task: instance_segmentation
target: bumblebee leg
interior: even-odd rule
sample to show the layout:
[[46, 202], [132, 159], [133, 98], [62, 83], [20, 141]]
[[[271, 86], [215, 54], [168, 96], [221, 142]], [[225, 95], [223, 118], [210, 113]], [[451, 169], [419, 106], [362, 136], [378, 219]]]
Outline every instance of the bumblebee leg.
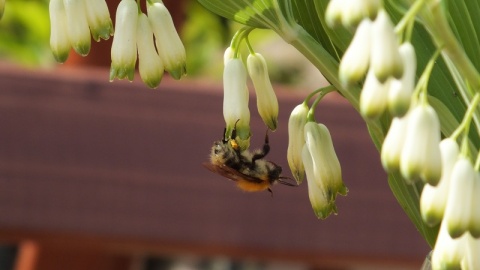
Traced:
[[222, 139], [223, 143], [227, 143], [228, 141], [228, 139], [226, 137], [226, 128], [224, 128], [223, 135], [223, 141]]
[[265, 141], [263, 146], [261, 150], [256, 151], [252, 158], [252, 164], [254, 164], [256, 160], [260, 159], [264, 157], [268, 154], [270, 150], [268, 134], [268, 128], [265, 137]]
[[271, 188], [266, 189], [269, 191], [267, 192], [270, 192], [272, 198], [273, 196], [273, 190], [272, 192]]

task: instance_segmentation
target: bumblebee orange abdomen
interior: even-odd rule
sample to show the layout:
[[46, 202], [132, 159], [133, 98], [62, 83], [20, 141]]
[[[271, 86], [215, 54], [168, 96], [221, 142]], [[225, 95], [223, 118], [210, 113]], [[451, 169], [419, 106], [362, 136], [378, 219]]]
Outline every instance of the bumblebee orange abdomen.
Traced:
[[237, 187], [245, 191], [250, 192], [262, 191], [267, 190], [270, 186], [270, 185], [269, 181], [263, 181], [259, 183], [257, 182], [253, 182], [246, 180], [241, 179], [243, 180], [237, 180]]

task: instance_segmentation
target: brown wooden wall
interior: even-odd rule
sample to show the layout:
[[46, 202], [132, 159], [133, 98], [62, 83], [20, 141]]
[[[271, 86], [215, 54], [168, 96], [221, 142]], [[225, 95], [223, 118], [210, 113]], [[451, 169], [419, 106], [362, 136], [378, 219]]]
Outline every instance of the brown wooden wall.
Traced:
[[[302, 262], [326, 269], [353, 269], [360, 266], [394, 266], [418, 268], [429, 249], [394, 199], [380, 165], [378, 154], [370, 140], [363, 122], [353, 109], [339, 97], [326, 97], [317, 110], [317, 119], [329, 126], [343, 171], [344, 180], [349, 189], [348, 197], [338, 197], [339, 214], [322, 221], [316, 219], [309, 204], [306, 183], [296, 188], [275, 185], [273, 198], [267, 193], [245, 193], [236, 189], [233, 183], [204, 169], [200, 164], [207, 160], [212, 142], [221, 138], [224, 125], [222, 113], [222, 91], [219, 85], [186, 79], [176, 83], [165, 78], [158, 90], [148, 89], [139, 82], [108, 81], [108, 70], [81, 70], [29, 71], [2, 65], [0, 69], [0, 243], [23, 243], [26, 248], [20, 254], [33, 258], [32, 269], [65, 269], [61, 258], [80, 258], [80, 269], [120, 269], [139, 254], [165, 255], [192, 253], [207, 256], [224, 255], [233, 257]], [[286, 161], [287, 121], [290, 112], [304, 96], [280, 89], [280, 125], [278, 131], [270, 134], [271, 159], [284, 167], [285, 175], [290, 175]], [[261, 146], [265, 128], [259, 119], [252, 97], [252, 146]], [[87, 264], [96, 261], [99, 268]]]

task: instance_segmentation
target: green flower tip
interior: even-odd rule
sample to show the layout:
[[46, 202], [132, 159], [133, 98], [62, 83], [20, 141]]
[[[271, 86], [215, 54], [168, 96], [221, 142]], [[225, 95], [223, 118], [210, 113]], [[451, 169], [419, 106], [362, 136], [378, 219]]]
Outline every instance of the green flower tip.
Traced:
[[60, 52], [52, 50], [54, 58], [56, 62], [64, 64], [63, 63], [68, 59], [69, 55], [69, 51]]
[[330, 202], [330, 203], [325, 205], [322, 207], [317, 207], [319, 208], [313, 207], [313, 209], [315, 214], [318, 219], [322, 219], [323, 220], [327, 218], [332, 214], [333, 214], [337, 215], [338, 213], [336, 205], [334, 202]]
[[109, 76], [110, 81], [113, 81], [115, 78], [122, 79], [128, 78], [129, 81], [132, 81], [134, 77], [135, 70], [134, 66], [133, 68], [129, 67], [120, 68], [116, 68], [112, 66], [110, 70], [110, 78]]
[[80, 55], [84, 57], [87, 56], [90, 50], [90, 42], [84, 42], [86, 43], [81, 42], [83, 43], [72, 44], [75, 51], [76, 52]]
[[94, 31], [92, 29], [92, 36], [95, 41], [99, 43], [100, 39], [107, 40], [114, 34], [114, 29], [112, 24], [111, 21], [107, 28], [105, 27], [101, 28]]
[[186, 67], [185, 63], [183, 63], [169, 70], [168, 71], [172, 78], [176, 80], [180, 80], [187, 72], [186, 71]]

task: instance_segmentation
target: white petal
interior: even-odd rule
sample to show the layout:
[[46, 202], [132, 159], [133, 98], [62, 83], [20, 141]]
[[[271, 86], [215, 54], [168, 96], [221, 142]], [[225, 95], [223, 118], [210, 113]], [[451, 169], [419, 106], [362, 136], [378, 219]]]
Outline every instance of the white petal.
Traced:
[[155, 37], [158, 52], [165, 66], [165, 68], [173, 78], [180, 79], [186, 72], [185, 61], [186, 63], [186, 55], [184, 46], [175, 28], [171, 15], [163, 3], [161, 1], [150, 4], [147, 4], [148, 17], [150, 21]]
[[379, 82], [374, 73], [372, 69], [370, 69], [367, 75], [362, 91], [360, 95], [360, 102], [359, 100], [360, 111], [363, 117], [371, 119], [376, 119], [382, 115], [387, 107], [389, 86], [390, 81], [387, 81], [384, 83]]
[[146, 15], [142, 13], [138, 16], [137, 42], [139, 62], [139, 72], [142, 79], [149, 87], [154, 88], [158, 86], [163, 76], [164, 68], [160, 58], [155, 49], [154, 44], [153, 33]]
[[330, 201], [322, 187], [318, 185], [318, 181], [315, 181], [314, 170], [314, 166], [312, 158], [306, 145], [303, 146], [302, 153], [302, 158], [304, 165], [307, 179], [308, 187], [309, 199], [315, 214], [319, 218], [324, 219], [332, 213], [336, 213], [336, 209], [335, 204]]
[[400, 78], [403, 74], [403, 65], [399, 51], [399, 47], [396, 35], [395, 36], [393, 25], [386, 11], [385, 10], [381, 10], [373, 24], [372, 30], [371, 67], [373, 69], [378, 80], [383, 83], [390, 77]]
[[442, 164], [442, 176], [437, 186], [433, 186], [427, 183], [423, 188], [420, 201], [420, 208], [423, 219], [428, 225], [433, 226], [441, 222], [444, 215], [446, 204], [448, 200], [448, 195], [450, 187], [451, 177], [451, 173], [459, 154], [459, 147], [455, 140], [448, 138], [440, 142], [440, 149]]
[[274, 131], [277, 127], [279, 106], [275, 93], [270, 81], [267, 68], [266, 62], [262, 55], [257, 53], [253, 54], [249, 54], [247, 61], [247, 68], [251, 79], [254, 85], [257, 101], [257, 108], [260, 116], [269, 129]]
[[122, 0], [117, 7], [115, 25], [116, 25], [116, 29], [112, 44], [111, 55], [112, 62], [110, 76], [110, 80], [116, 77], [122, 79], [126, 77], [130, 80], [134, 80], [133, 79], [137, 57], [136, 36], [138, 16], [138, 6], [134, 0]]
[[342, 84], [349, 85], [360, 81], [365, 75], [369, 66], [371, 47], [371, 35], [372, 23], [369, 19], [365, 19], [360, 24], [349, 46], [345, 52], [340, 63], [339, 70], [339, 74]]
[[322, 124], [318, 124], [314, 122], [307, 122], [304, 131], [306, 145], [312, 157], [314, 174], [315, 180], [320, 187], [321, 185], [327, 194], [325, 195], [331, 200], [335, 200], [337, 194], [346, 195], [347, 189], [343, 182], [340, 163], [335, 152], [332, 139], [326, 126]]
[[106, 4], [105, 0], [84, 0], [88, 24], [91, 30], [93, 38], [97, 41], [101, 38], [105, 40], [112, 36], [114, 31], [113, 26], [107, 4]]
[[444, 223], [441, 224], [439, 232], [432, 255], [431, 261], [432, 261], [432, 270], [443, 269], [460, 269], [460, 263], [464, 257], [467, 238], [466, 234], [460, 238], [452, 239], [449, 234]]
[[91, 43], [90, 32], [88, 25], [86, 12], [83, 0], [64, 0], [64, 5], [66, 13], [67, 25], [68, 36], [72, 46], [77, 53], [83, 56], [88, 55], [90, 48]]
[[400, 46], [399, 51], [402, 58], [404, 67], [404, 71], [403, 75], [401, 79], [393, 79], [391, 83], [389, 92], [388, 101], [388, 106], [390, 113], [394, 116], [400, 117], [407, 113], [410, 106], [412, 94], [414, 90], [415, 85], [416, 67], [416, 60], [415, 51], [411, 43], [405, 43]]
[[248, 89], [246, 85], [247, 75], [246, 69], [241, 59], [235, 58], [228, 61], [225, 67], [223, 77], [224, 96], [223, 105], [223, 113], [227, 128], [227, 135], [230, 135], [236, 123], [237, 130], [237, 134], [240, 138], [245, 139], [249, 138], [250, 134], [249, 126], [250, 120], [250, 114], [248, 101], [249, 97], [248, 93]]
[[57, 62], [63, 63], [67, 60], [71, 46], [68, 36], [67, 29], [67, 23], [65, 7], [64, 8], [63, 0], [51, 0], [49, 4], [50, 24], [51, 28], [50, 35], [50, 46], [52, 50], [54, 56]]
[[383, 167], [386, 171], [391, 172], [398, 171], [400, 167], [401, 154], [403, 149], [407, 131], [408, 125], [408, 115], [401, 118], [395, 117], [392, 121], [391, 125], [382, 146], [381, 153], [381, 159]]
[[445, 211], [444, 220], [447, 226], [447, 230], [452, 238], [460, 237], [466, 231], [469, 229], [472, 213], [474, 206], [472, 205], [474, 193], [473, 192], [476, 178], [476, 174], [471, 163], [468, 159], [460, 157], [452, 169], [450, 188], [448, 196], [448, 200]]
[[409, 114], [409, 125], [405, 141], [404, 149], [402, 151], [401, 162], [400, 167], [402, 175], [407, 181], [413, 181], [420, 179], [432, 185], [436, 185], [440, 179], [441, 175], [441, 158], [439, 145], [440, 143], [440, 123], [437, 115], [434, 109], [428, 105], [419, 105], [412, 110]]
[[298, 105], [293, 109], [289, 119], [288, 126], [288, 139], [287, 158], [290, 169], [292, 173], [298, 184], [302, 182], [304, 178], [304, 168], [302, 158], [302, 150], [305, 143], [304, 134], [304, 127], [306, 123], [307, 119], [307, 115], [309, 110], [308, 106], [302, 103], [303, 104]]

